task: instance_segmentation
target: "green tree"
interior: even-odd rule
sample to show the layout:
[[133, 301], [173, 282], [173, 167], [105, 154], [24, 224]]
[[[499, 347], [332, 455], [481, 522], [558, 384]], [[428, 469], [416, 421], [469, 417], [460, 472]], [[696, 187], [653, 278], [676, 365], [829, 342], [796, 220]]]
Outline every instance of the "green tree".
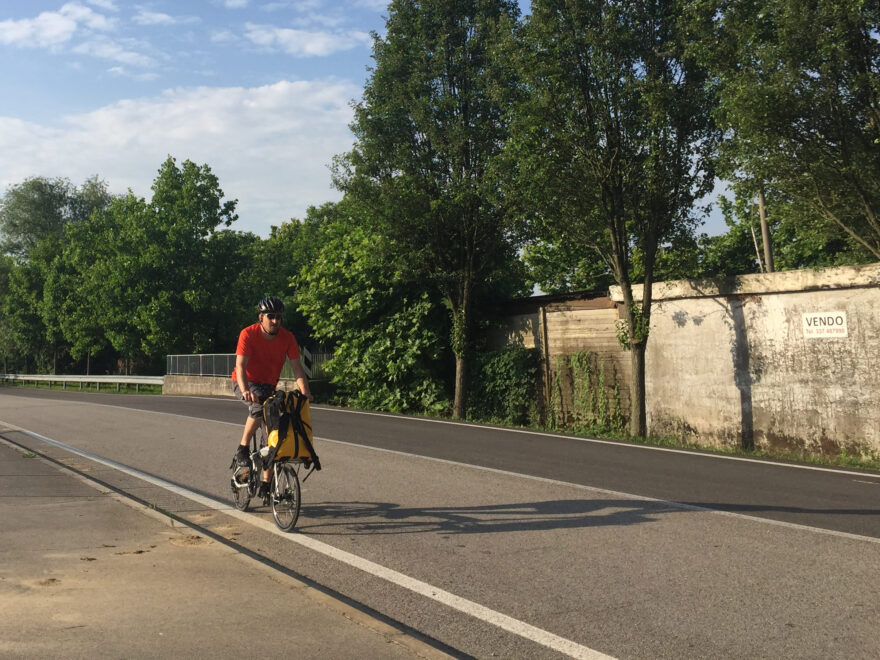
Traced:
[[10, 303], [9, 276], [15, 265], [13, 259], [7, 255], [0, 254], [0, 313], [0, 349], [0, 357], [3, 361], [3, 373], [9, 373], [10, 360], [16, 365], [18, 356], [15, 345], [15, 339], [9, 321], [9, 316], [6, 311]]
[[[650, 318], [651, 292], [659, 248], [693, 227], [693, 203], [710, 190], [713, 179], [711, 157], [716, 135], [709, 115], [713, 102], [706, 72], [688, 53], [689, 42], [706, 24], [686, 19], [684, 0], [659, 3], [619, 3], [606, 0], [536, 0], [521, 32], [517, 62], [523, 82], [512, 125], [508, 152], [511, 163], [505, 177], [510, 197], [515, 196], [534, 233], [550, 243], [575, 245], [585, 253], [593, 249], [610, 269], [623, 294], [626, 343], [632, 352], [632, 407], [629, 432], [639, 437], [646, 434], [644, 360]], [[638, 251], [645, 294], [639, 307], [631, 294], [634, 252]]]
[[292, 279], [299, 308], [312, 328], [316, 339], [333, 347], [334, 357], [325, 365], [344, 403], [357, 407], [402, 412], [440, 412], [448, 406], [444, 393], [442, 354], [448, 345], [445, 337], [442, 308], [409, 271], [398, 268], [387, 252], [388, 246], [382, 237], [370, 231], [349, 203], [344, 200], [337, 206], [324, 208], [319, 254]]
[[147, 355], [162, 356], [167, 353], [201, 352], [213, 345], [214, 338], [201, 319], [215, 309], [211, 295], [216, 284], [205, 279], [205, 251], [209, 236], [221, 226], [227, 227], [237, 219], [234, 200], [223, 201], [224, 195], [218, 180], [208, 165], [198, 165], [186, 159], [179, 167], [170, 156], [162, 165], [152, 187], [153, 195], [148, 208], [151, 221], [134, 229], [142, 236], [141, 275], [149, 286], [136, 311], [140, 328], [144, 331], [143, 350]]
[[704, 46], [703, 55], [712, 61], [720, 84], [719, 122], [726, 128], [723, 174], [737, 182], [737, 194], [748, 199], [763, 185], [774, 188], [777, 196], [767, 195], [772, 213], [792, 203], [803, 211], [801, 222], [833, 225], [876, 259], [880, 259], [880, 39], [880, 4], [873, 0], [733, 0], [714, 13], [717, 31]]
[[[34, 177], [8, 189], [0, 205], [0, 241], [6, 251], [16, 256], [10, 280], [10, 297], [6, 305], [7, 327], [11, 333], [12, 342], [35, 359], [36, 368], [58, 372], [58, 361], [68, 350], [61, 327], [60, 305], [67, 292], [60, 289], [60, 272], [64, 267], [60, 257], [71, 228], [83, 222], [93, 211], [106, 207], [110, 200], [106, 185], [96, 177], [89, 179], [80, 187], [73, 186], [65, 179], [50, 179]], [[70, 291], [75, 289], [76, 283], [72, 281]]]
[[80, 282], [80, 292], [67, 298], [65, 332], [79, 352], [96, 350], [105, 338], [124, 358], [128, 370], [137, 362], [151, 370], [162, 369], [165, 354], [198, 352], [215, 347], [217, 323], [216, 293], [238, 278], [235, 270], [223, 270], [212, 258], [231, 255], [222, 238], [210, 240], [219, 226], [227, 226], [235, 220], [235, 201], [225, 201], [217, 179], [208, 166], [186, 161], [180, 166], [170, 156], [162, 165], [153, 184], [153, 196], [149, 202], [132, 194], [114, 200], [107, 209], [93, 214], [71, 232], [64, 259]]
[[255, 260], [255, 265], [260, 275], [259, 295], [278, 295], [285, 303], [285, 325], [294, 331], [300, 341], [307, 342], [311, 337], [311, 331], [307, 321], [297, 307], [297, 290], [304, 285], [301, 274], [315, 262], [322, 248], [322, 237], [325, 227], [338, 217], [337, 203], [327, 203], [319, 207], [309, 207], [303, 220], [293, 219], [277, 227], [273, 226], [269, 237], [261, 243], [261, 248]]
[[62, 238], [65, 224], [69, 221], [69, 210], [73, 187], [67, 179], [49, 179], [42, 177], [34, 177], [8, 188], [0, 203], [0, 247], [6, 253], [25, 259], [39, 243], [53, 239], [58, 241]]
[[392, 0], [385, 37], [375, 36], [373, 56], [376, 64], [364, 89], [364, 100], [356, 106], [352, 128], [357, 142], [351, 153], [337, 160], [336, 181], [339, 188], [365, 206], [373, 229], [388, 247], [387, 254], [441, 292], [450, 313], [456, 376], [452, 417], [459, 418], [465, 414], [468, 356], [472, 339], [473, 311], [482, 290], [492, 286], [515, 256], [503, 208], [495, 203], [491, 181], [487, 174], [491, 160], [499, 153], [506, 136], [504, 113], [494, 91], [510, 83], [496, 49], [504, 32], [511, 30], [518, 13], [517, 3], [507, 0], [439, 0], [427, 3], [414, 0]]
[[94, 214], [85, 222], [71, 229], [63, 258], [70, 270], [69, 276], [80, 283], [76, 293], [65, 298], [63, 304], [64, 334], [71, 341], [76, 356], [98, 352], [107, 342], [123, 357], [126, 371], [143, 358], [143, 344], [138, 311], [143, 301], [148, 299], [147, 289], [153, 286], [147, 278], [142, 260], [147, 254], [142, 228], [153, 221], [146, 201], [130, 192], [125, 196], [114, 199], [107, 209]]
[[234, 353], [238, 335], [242, 327], [256, 321], [256, 302], [265, 295], [264, 278], [275, 272], [271, 269], [283, 270], [278, 264], [263, 266], [260, 260], [264, 251], [265, 241], [253, 233], [223, 229], [210, 235], [204, 247], [203, 270], [201, 276], [202, 281], [210, 287], [210, 307], [201, 314], [206, 336], [211, 340], [203, 346], [202, 350], [215, 353]]
[[[774, 268], [781, 271], [795, 269], [829, 267], [867, 263], [874, 260], [870, 252], [837, 225], [826, 222], [809, 205], [797, 200], [786, 199], [781, 191], [771, 189], [770, 194], [774, 201], [768, 222], [774, 241]], [[729, 229], [726, 235], [702, 239], [698, 277], [736, 275], [760, 272], [764, 252], [759, 224], [757, 204], [753, 196], [734, 195], [733, 199], [721, 198], [721, 209]]]
[[26, 372], [32, 364], [36, 373], [48, 371], [52, 364], [52, 349], [46, 338], [46, 333], [39, 312], [40, 295], [42, 291], [42, 278], [39, 266], [29, 262], [22, 262], [14, 265], [9, 273], [7, 283], [8, 290], [2, 311], [13, 349], [24, 359], [24, 367]]
[[585, 251], [579, 246], [567, 242], [557, 243], [538, 240], [530, 243], [524, 247], [522, 257], [528, 272], [530, 281], [536, 285], [546, 294], [556, 294], [582, 290], [606, 290], [615, 281], [609, 267], [594, 253]]

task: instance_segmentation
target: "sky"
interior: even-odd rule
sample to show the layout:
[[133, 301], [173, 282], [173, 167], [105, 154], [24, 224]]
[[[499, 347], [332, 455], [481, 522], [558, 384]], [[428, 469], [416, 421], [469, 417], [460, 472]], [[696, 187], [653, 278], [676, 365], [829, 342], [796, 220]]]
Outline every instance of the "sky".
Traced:
[[267, 237], [271, 227], [304, 216], [308, 207], [338, 200], [341, 194], [332, 187], [330, 165], [334, 156], [351, 150], [352, 103], [359, 100], [372, 62], [371, 30], [383, 34], [388, 0], [70, 0], [1, 0], [0, 5], [0, 193], [31, 176], [65, 177], [77, 186], [94, 175], [107, 182], [110, 192], [122, 195], [129, 190], [148, 199], [160, 164], [170, 155], [180, 163], [187, 159], [211, 167], [228, 199], [237, 199], [239, 219], [232, 228]]

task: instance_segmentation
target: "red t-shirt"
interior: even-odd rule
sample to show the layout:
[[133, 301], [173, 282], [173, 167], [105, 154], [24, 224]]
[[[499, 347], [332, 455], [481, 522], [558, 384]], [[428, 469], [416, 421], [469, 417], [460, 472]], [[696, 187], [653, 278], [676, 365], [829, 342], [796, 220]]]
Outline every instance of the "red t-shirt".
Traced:
[[[274, 339], [270, 341], [265, 338], [260, 324], [256, 323], [243, 329], [240, 333], [236, 350], [236, 355], [246, 356], [248, 360], [246, 367], [246, 375], [249, 383], [262, 383], [269, 384], [274, 387], [277, 383], [286, 357], [293, 361], [299, 359], [300, 355], [298, 345], [294, 336], [290, 331], [280, 327]], [[232, 373], [232, 379], [236, 381], [236, 373], [235, 368]]]

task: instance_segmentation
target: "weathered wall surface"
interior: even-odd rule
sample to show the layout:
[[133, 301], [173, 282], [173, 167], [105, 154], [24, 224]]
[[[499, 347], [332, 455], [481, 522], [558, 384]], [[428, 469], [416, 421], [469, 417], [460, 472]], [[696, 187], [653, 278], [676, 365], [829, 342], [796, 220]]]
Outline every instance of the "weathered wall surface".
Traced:
[[[868, 266], [744, 276], [722, 281], [660, 283], [654, 287], [651, 328], [646, 357], [646, 383], [649, 428], [652, 434], [670, 433], [687, 435], [697, 442], [718, 445], [751, 445], [826, 453], [880, 451], [880, 264]], [[816, 324], [829, 315], [839, 323], [845, 319], [846, 333], [829, 334], [826, 326]]]
[[[167, 395], [218, 396], [233, 396], [231, 385], [231, 378], [227, 376], [218, 377], [202, 376], [164, 375], [163, 394]], [[296, 389], [296, 381], [281, 379], [277, 385], [277, 389], [291, 390]]]
[[163, 394], [168, 395], [218, 396], [227, 395], [232, 396], [231, 381], [230, 377], [191, 376], [181, 375], [164, 375]]
[[581, 368], [589, 370], [587, 376], [591, 381], [587, 389], [592, 390], [594, 417], [598, 416], [600, 394], [606, 403], [600, 404], [620, 408], [624, 419], [628, 417], [630, 405], [629, 394], [631, 371], [629, 354], [621, 350], [616, 334], [617, 305], [608, 296], [592, 295], [575, 299], [559, 300], [559, 296], [539, 297], [520, 302], [519, 307], [512, 310], [504, 327], [495, 331], [489, 338], [490, 349], [514, 344], [539, 349], [544, 358], [541, 382], [539, 390], [545, 414], [555, 406], [564, 423], [569, 423], [577, 416], [584, 416], [583, 411], [578, 412], [575, 398], [589, 398], [589, 393], [580, 391], [574, 382], [585, 374], [575, 373], [571, 366], [565, 366], [560, 360], [586, 351], [590, 353], [589, 363], [584, 363]]

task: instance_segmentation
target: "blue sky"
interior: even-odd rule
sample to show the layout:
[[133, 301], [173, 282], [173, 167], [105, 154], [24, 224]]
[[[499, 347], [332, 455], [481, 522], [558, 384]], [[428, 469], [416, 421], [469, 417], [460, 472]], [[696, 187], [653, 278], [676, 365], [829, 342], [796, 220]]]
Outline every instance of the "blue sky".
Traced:
[[30, 176], [67, 177], [76, 185], [96, 174], [117, 194], [130, 190], [147, 198], [159, 166], [168, 155], [210, 165], [228, 198], [239, 199], [237, 229], [268, 236], [270, 226], [304, 216], [307, 207], [340, 198], [330, 183], [329, 165], [333, 156], [351, 149], [351, 101], [359, 100], [371, 61], [371, 31], [383, 32], [388, 0], [75, 0], [3, 0], [0, 11], [0, 192]]

